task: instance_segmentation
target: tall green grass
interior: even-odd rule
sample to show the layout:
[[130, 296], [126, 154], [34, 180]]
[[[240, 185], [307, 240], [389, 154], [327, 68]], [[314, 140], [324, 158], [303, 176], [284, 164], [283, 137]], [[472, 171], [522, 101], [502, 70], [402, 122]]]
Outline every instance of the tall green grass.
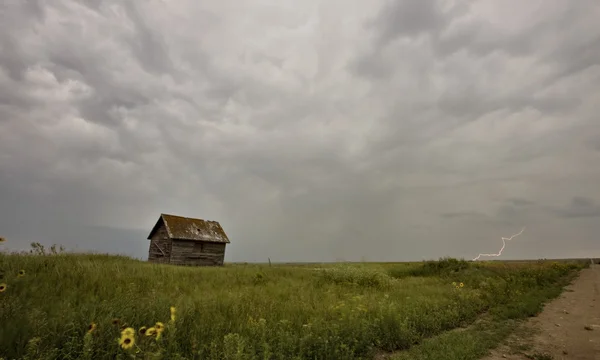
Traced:
[[[453, 259], [413, 264], [356, 264], [321, 267], [248, 265], [216, 268], [194, 268], [152, 264], [117, 256], [60, 254], [48, 255], [0, 254], [0, 270], [7, 287], [0, 295], [0, 356], [9, 359], [112, 359], [116, 358], [221, 359], [348, 359], [371, 358], [378, 352], [402, 350], [447, 330], [470, 324], [485, 311], [501, 311], [508, 318], [537, 310], [545, 299], [539, 290], [558, 282], [582, 266], [575, 264], [533, 264], [525, 266], [476, 264]], [[125, 327], [152, 327], [158, 321], [168, 325], [161, 339], [137, 334], [134, 348], [126, 351], [118, 346], [120, 331]], [[169, 323], [171, 305], [178, 309], [175, 323]], [[87, 328], [93, 321], [98, 327], [86, 337]], [[25, 270], [25, 276], [17, 277], [19, 270]]]
[[[421, 343], [404, 351], [395, 354], [389, 359], [398, 360], [418, 360], [422, 359], [457, 360], [472, 360], [479, 359], [488, 354], [490, 349], [494, 348], [508, 336], [513, 331], [518, 328], [521, 320], [536, 315], [542, 311], [544, 303], [558, 296], [564, 288], [576, 275], [575, 269], [580, 269], [588, 266], [587, 262], [577, 264], [563, 265], [548, 263], [532, 267], [521, 268], [518, 277], [505, 273], [505, 277], [514, 282], [520, 283], [520, 287], [530, 286], [526, 291], [516, 290], [512, 292], [501, 291], [502, 297], [491, 306], [490, 310], [473, 325], [461, 331], [450, 331], [434, 337], [426, 339]], [[478, 266], [481, 276], [493, 269]], [[554, 282], [552, 274], [560, 274], [569, 271]], [[498, 273], [498, 265], [505, 266], [497, 263], [495, 273]]]

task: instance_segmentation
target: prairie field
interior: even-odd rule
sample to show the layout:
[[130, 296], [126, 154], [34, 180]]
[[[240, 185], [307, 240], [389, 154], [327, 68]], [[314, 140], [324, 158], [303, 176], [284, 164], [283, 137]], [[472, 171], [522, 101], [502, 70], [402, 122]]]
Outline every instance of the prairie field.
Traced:
[[0, 358], [12, 359], [287, 359], [479, 359], [508, 336], [520, 320], [537, 314], [546, 302], [560, 294], [563, 287], [587, 264], [583, 262], [534, 261], [514, 263], [492, 262], [469, 262], [450, 258], [416, 263], [379, 263], [258, 265], [232, 264], [217, 268], [182, 267], [153, 264], [120, 256], [75, 254], [5, 254], [0, 254], [1, 291], [0, 296]]

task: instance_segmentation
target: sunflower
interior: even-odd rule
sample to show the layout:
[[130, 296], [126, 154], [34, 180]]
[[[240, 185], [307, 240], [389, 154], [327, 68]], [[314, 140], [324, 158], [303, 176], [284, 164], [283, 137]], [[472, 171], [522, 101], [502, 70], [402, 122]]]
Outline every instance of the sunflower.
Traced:
[[124, 335], [120, 338], [119, 343], [119, 344], [124, 350], [128, 350], [130, 349], [134, 346], [135, 342], [133, 335]]
[[125, 336], [132, 337], [135, 335], [135, 331], [132, 327], [128, 327], [121, 331], [122, 336], [127, 337]]
[[92, 322], [88, 327], [87, 333], [92, 333], [97, 327], [96, 323]]
[[4, 292], [6, 290], [7, 286], [5, 283], [1, 283], [3, 284], [0, 284], [0, 292]]
[[152, 336], [156, 335], [157, 332], [155, 327], [151, 327], [149, 328], [145, 331], [145, 335], [148, 336]]
[[459, 285], [461, 288], [464, 287], [464, 283], [463, 285], [462, 281]]
[[171, 316], [170, 314], [171, 321], [173, 321], [174, 322], [176, 318], [176, 308], [173, 306], [170, 307], [170, 312]]
[[25, 276], [25, 270], [19, 270], [17, 277], [18, 275], [18, 277], [22, 277]]
[[155, 324], [155, 328], [157, 332], [162, 332], [164, 329], [164, 324], [162, 322], [158, 322]]
[[140, 335], [142, 335], [146, 334], [147, 330], [147, 327], [146, 326], [142, 326], [138, 331]]

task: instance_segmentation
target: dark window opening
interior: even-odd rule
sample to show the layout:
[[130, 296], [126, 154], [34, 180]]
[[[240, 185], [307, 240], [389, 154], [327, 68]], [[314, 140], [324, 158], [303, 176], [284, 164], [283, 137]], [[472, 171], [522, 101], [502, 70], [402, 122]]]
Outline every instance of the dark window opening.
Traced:
[[199, 242], [198, 242], [194, 244], [194, 252], [200, 252], [200, 253], [204, 252], [204, 244]]

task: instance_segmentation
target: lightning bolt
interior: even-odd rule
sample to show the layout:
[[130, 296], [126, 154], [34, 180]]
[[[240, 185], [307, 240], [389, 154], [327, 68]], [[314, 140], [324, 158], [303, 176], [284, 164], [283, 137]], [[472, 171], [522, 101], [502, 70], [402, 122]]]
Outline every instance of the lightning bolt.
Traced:
[[509, 238], [502, 237], [502, 240], [503, 244], [500, 250], [497, 254], [480, 254], [471, 261], [475, 261], [477, 260], [482, 256], [492, 257], [496, 257], [501, 256], [502, 253], [506, 245], [506, 241], [509, 241], [518, 236], [522, 234], [526, 227], [522, 227], [524, 228], [518, 233], [513, 235]]

